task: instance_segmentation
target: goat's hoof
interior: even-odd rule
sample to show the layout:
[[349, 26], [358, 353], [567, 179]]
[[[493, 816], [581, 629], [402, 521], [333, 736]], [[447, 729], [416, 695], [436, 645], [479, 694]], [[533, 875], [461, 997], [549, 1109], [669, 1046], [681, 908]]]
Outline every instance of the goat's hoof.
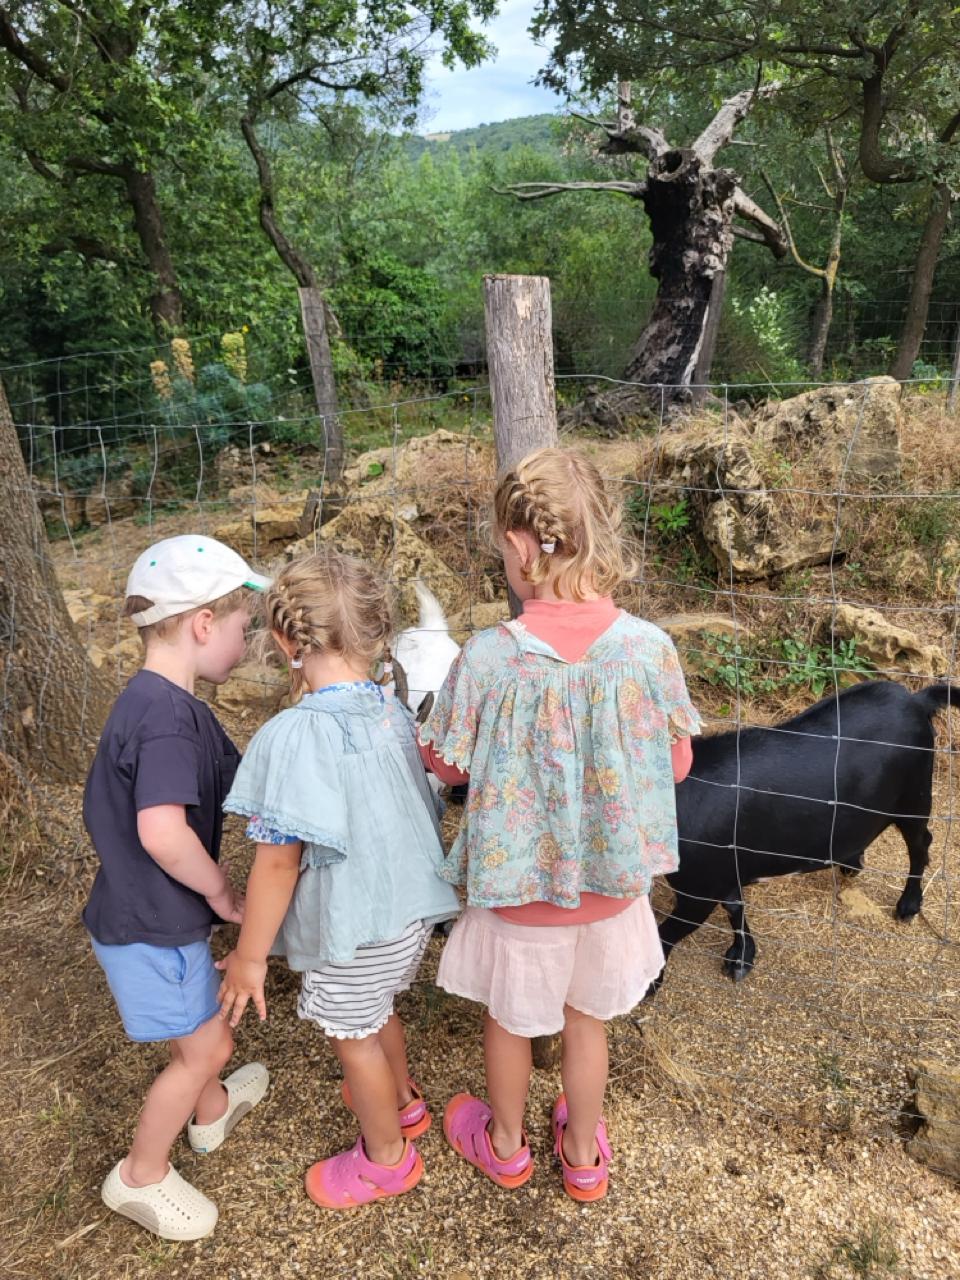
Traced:
[[901, 898], [896, 905], [895, 912], [896, 917], [901, 920], [907, 920], [912, 918], [920, 912], [922, 905], [922, 898], [918, 900], [911, 899], [907, 900]]
[[751, 971], [754, 963], [746, 961], [727, 958], [723, 963], [724, 973], [735, 983], [739, 983], [745, 979]]

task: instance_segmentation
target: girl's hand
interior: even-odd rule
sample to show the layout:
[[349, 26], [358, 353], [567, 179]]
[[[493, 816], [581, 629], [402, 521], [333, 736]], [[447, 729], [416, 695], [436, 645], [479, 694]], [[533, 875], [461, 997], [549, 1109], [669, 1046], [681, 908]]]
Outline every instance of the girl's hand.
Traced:
[[229, 1020], [229, 1024], [233, 1029], [239, 1024], [248, 1002], [252, 999], [261, 1021], [266, 1020], [266, 1007], [264, 989], [267, 966], [265, 962], [242, 958], [235, 949], [223, 959], [215, 963], [215, 967], [225, 973], [217, 997], [221, 1007], [219, 1017], [223, 1020]]
[[218, 894], [207, 897], [206, 900], [211, 909], [226, 922], [238, 924], [242, 923], [245, 902], [242, 894], [237, 893], [228, 881], [223, 890]]

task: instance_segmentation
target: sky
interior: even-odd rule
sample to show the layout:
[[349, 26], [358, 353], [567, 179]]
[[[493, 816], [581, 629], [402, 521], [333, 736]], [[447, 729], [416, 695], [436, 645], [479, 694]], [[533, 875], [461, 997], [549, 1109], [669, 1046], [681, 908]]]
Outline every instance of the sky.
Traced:
[[532, 114], [559, 111], [563, 105], [563, 98], [549, 90], [534, 86], [531, 82], [546, 60], [546, 51], [535, 45], [527, 31], [535, 6], [534, 0], [502, 0], [499, 15], [482, 30], [498, 49], [494, 57], [477, 68], [466, 70], [461, 66], [452, 71], [443, 67], [438, 56], [431, 60], [426, 71], [426, 87], [420, 132], [445, 132]]

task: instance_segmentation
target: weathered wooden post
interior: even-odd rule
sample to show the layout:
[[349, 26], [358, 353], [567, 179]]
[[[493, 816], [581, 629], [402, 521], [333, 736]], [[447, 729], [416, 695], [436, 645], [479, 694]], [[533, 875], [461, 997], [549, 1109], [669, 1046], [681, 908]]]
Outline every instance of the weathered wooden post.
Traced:
[[318, 411], [324, 426], [325, 444], [325, 458], [324, 475], [327, 480], [338, 480], [342, 472], [344, 457], [342, 426], [338, 414], [338, 407], [327, 323], [327, 313], [322, 293], [318, 288], [300, 287], [298, 291], [303, 325]]
[[[512, 275], [489, 275], [484, 277], [485, 329], [498, 471], [506, 470], [531, 451], [558, 443], [553, 361], [550, 285], [549, 278]], [[559, 1055], [559, 1037], [534, 1037], [532, 1044], [535, 1065], [546, 1070], [555, 1065]], [[519, 603], [511, 592], [510, 605], [513, 617], [519, 612]]]

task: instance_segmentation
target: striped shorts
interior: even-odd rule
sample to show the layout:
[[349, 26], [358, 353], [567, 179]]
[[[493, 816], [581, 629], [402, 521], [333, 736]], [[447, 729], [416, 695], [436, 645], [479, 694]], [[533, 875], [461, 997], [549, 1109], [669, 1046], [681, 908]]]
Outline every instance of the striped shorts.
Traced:
[[418, 919], [395, 939], [359, 947], [353, 959], [345, 964], [327, 964], [321, 968], [304, 972], [298, 1004], [299, 1017], [316, 1023], [329, 1036], [339, 1039], [361, 1039], [376, 1033], [385, 1025], [392, 1013], [395, 995], [408, 989], [415, 978], [433, 928]]

